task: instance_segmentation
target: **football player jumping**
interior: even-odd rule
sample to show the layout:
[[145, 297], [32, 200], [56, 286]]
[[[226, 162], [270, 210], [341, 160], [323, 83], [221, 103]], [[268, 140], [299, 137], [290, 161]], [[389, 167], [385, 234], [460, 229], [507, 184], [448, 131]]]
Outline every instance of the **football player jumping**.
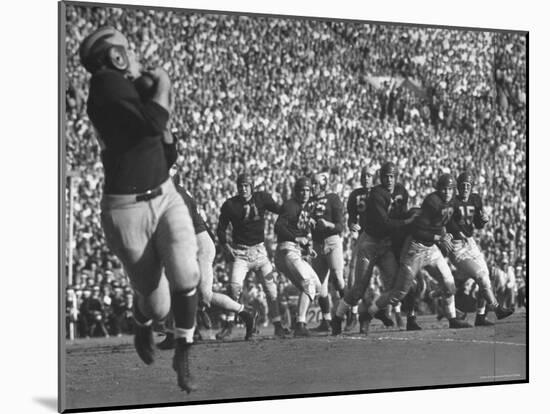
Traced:
[[473, 237], [474, 230], [483, 228], [489, 219], [483, 207], [480, 195], [472, 192], [474, 177], [470, 172], [463, 172], [458, 176], [457, 183], [458, 194], [454, 198], [454, 212], [446, 227], [448, 233], [452, 234], [452, 248], [449, 252], [449, 258], [457, 270], [456, 278], [466, 279], [473, 278], [479, 287], [477, 312], [474, 326], [490, 326], [495, 325], [486, 319], [486, 308], [494, 311], [498, 320], [509, 317], [514, 311], [506, 308], [499, 304], [492, 289], [489, 272], [484, 256], [478, 247]]
[[343, 204], [337, 194], [327, 192], [328, 178], [327, 173], [319, 173], [314, 175], [312, 182], [313, 196], [309, 203], [312, 221], [312, 232], [313, 248], [316, 254], [312, 261], [312, 266], [321, 281], [321, 289], [318, 300], [322, 315], [321, 323], [315, 330], [321, 332], [330, 332], [331, 304], [329, 296], [328, 283], [330, 278], [341, 298], [343, 297], [345, 284], [343, 275], [344, 271], [343, 243], [341, 235], [344, 228]]
[[309, 306], [321, 288], [321, 283], [316, 273], [307, 261], [303, 257], [304, 249], [306, 255], [315, 255], [309, 240], [311, 216], [307, 206], [311, 193], [311, 184], [309, 179], [302, 177], [297, 180], [294, 186], [294, 197], [283, 203], [280, 214], [275, 224], [275, 232], [277, 236], [277, 248], [275, 256], [275, 264], [277, 269], [289, 279], [294, 286], [300, 290], [297, 321], [293, 336], [309, 336], [306, 317]]
[[[285, 337], [285, 331], [282, 325], [277, 297], [277, 288], [273, 266], [268, 257], [264, 242], [265, 210], [278, 214], [281, 206], [275, 202], [269, 193], [262, 191], [253, 192], [253, 178], [245, 173], [238, 176], [237, 181], [238, 195], [228, 199], [222, 204], [217, 231], [217, 237], [228, 258], [232, 263], [232, 267], [230, 279], [230, 294], [235, 301], [239, 301], [243, 287], [244, 280], [248, 271], [254, 271], [258, 277], [266, 293], [270, 317], [274, 326], [274, 335], [281, 337]], [[224, 339], [231, 336], [234, 323], [230, 315], [223, 329], [216, 335], [217, 339]], [[228, 244], [226, 232], [230, 222], [232, 226], [232, 243]]]

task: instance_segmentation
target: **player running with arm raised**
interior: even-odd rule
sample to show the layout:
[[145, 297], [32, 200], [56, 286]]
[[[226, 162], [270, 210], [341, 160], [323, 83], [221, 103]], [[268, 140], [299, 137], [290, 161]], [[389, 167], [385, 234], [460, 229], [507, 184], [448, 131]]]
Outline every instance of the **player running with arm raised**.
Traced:
[[[255, 272], [266, 294], [269, 310], [269, 315], [274, 326], [274, 335], [281, 337], [285, 337], [285, 331], [281, 323], [274, 268], [268, 256], [264, 242], [265, 212], [269, 211], [278, 214], [281, 206], [275, 202], [269, 193], [262, 191], [253, 192], [253, 179], [248, 173], [242, 173], [237, 178], [237, 185], [238, 195], [228, 199], [223, 203], [217, 229], [217, 236], [221, 247], [225, 250], [227, 258], [232, 262], [230, 280], [230, 294], [233, 300], [239, 301], [243, 287], [244, 279], [249, 271]], [[215, 336], [219, 339], [224, 339], [231, 336], [234, 323], [230, 315], [223, 329]], [[230, 223], [232, 227], [232, 241], [230, 245], [227, 241], [227, 229]]]

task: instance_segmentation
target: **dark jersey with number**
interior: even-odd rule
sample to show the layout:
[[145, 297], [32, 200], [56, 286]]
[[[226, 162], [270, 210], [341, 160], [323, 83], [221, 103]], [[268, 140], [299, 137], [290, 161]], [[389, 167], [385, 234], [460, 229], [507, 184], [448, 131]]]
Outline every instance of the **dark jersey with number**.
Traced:
[[[343, 204], [337, 194], [333, 193], [330, 193], [323, 196], [314, 198], [309, 201], [308, 206], [311, 212], [311, 217], [316, 223], [312, 229], [312, 239], [317, 242], [321, 242], [326, 238], [331, 236], [340, 234], [343, 230], [344, 226], [344, 209]], [[333, 223], [336, 227], [329, 229], [325, 227], [320, 227], [316, 224], [321, 218]]]
[[443, 235], [445, 232], [445, 228], [454, 213], [453, 200], [447, 203], [441, 198], [438, 192], [432, 192], [424, 200], [421, 206], [421, 211], [420, 216], [415, 219], [411, 226], [411, 231], [413, 239], [427, 246], [431, 246], [435, 243], [434, 239], [435, 235]]
[[352, 191], [349, 196], [347, 202], [348, 221], [347, 223], [349, 228], [354, 224], [360, 224], [361, 230], [359, 231], [364, 231], [366, 223], [366, 204], [368, 196], [370, 189], [368, 188], [360, 187]]
[[219, 242], [223, 245], [227, 242], [226, 234], [226, 230], [229, 224], [232, 223], [232, 239], [234, 243], [250, 246], [264, 242], [265, 212], [267, 210], [278, 214], [280, 210], [280, 206], [275, 202], [269, 193], [265, 192], [254, 192], [249, 201], [244, 201], [242, 197], [238, 195], [226, 200], [222, 206], [217, 229], [217, 234]]
[[384, 238], [392, 236], [396, 231], [405, 226], [404, 218], [407, 211], [408, 197], [408, 191], [400, 184], [395, 184], [393, 193], [390, 193], [383, 185], [378, 185], [372, 188], [367, 199], [365, 214], [366, 218], [365, 222], [364, 231], [369, 235], [376, 238]]
[[275, 224], [275, 231], [278, 243], [288, 241], [295, 242], [296, 237], [308, 237], [310, 232], [311, 218], [310, 211], [307, 206], [303, 208], [296, 200], [290, 199], [283, 203], [279, 216]]
[[168, 178], [168, 170], [176, 155], [175, 144], [164, 144], [163, 137], [169, 117], [169, 112], [155, 101], [142, 101], [133, 83], [120, 72], [112, 69], [101, 69], [91, 77], [87, 106], [87, 113], [97, 133], [97, 137], [101, 147], [101, 157], [105, 173], [104, 193], [109, 194], [128, 194], [141, 193], [159, 186]]
[[470, 237], [474, 234], [474, 229], [481, 229], [486, 223], [482, 218], [482, 201], [480, 195], [471, 193], [467, 200], [462, 200], [455, 196], [453, 200], [453, 205], [455, 210], [451, 219], [447, 225], [447, 231], [453, 235], [453, 238], [461, 238], [459, 233], [462, 232], [466, 237]]

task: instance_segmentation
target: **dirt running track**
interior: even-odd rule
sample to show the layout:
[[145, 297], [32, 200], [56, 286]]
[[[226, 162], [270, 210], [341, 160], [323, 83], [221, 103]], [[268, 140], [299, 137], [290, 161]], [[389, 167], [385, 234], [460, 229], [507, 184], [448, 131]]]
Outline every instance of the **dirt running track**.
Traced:
[[196, 345], [192, 359], [193, 371], [198, 378], [199, 391], [189, 395], [182, 393], [177, 386], [171, 364], [172, 351], [159, 352], [157, 361], [150, 367], [143, 365], [133, 349], [131, 337], [83, 340], [66, 343], [66, 373], [67, 409], [111, 407], [137, 404], [141, 405], [316, 393], [327, 393], [421, 386], [526, 380], [526, 318], [524, 313], [516, 313], [506, 320], [498, 321], [495, 327], [457, 330], [447, 329], [447, 322], [437, 322], [433, 316], [419, 317], [424, 330], [415, 332], [400, 331], [396, 328], [387, 329], [374, 321], [368, 338], [357, 334], [345, 334], [342, 338], [320, 333], [310, 338], [275, 339], [270, 336], [272, 328], [263, 328], [262, 335], [250, 342], [241, 341], [242, 334], [228, 342], [207, 341]]

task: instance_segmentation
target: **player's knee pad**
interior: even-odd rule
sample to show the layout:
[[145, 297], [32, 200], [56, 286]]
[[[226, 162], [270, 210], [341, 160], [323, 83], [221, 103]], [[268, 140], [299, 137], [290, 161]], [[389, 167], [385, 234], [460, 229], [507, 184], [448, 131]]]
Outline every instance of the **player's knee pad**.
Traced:
[[313, 280], [309, 278], [307, 278], [302, 281], [301, 285], [304, 292], [311, 300], [313, 300], [315, 296], [316, 292], [316, 288], [315, 284]]
[[242, 291], [242, 287], [239, 283], [230, 282], [229, 285], [229, 295], [233, 300], [238, 301], [241, 295]]
[[475, 281], [482, 290], [487, 290], [492, 289], [488, 271], [484, 270], [480, 270], [476, 273], [475, 277]]
[[149, 307], [152, 315], [152, 318], [157, 321], [163, 321], [167, 319], [170, 314], [170, 302], [165, 303], [157, 303]]
[[331, 271], [332, 282], [335, 289], [339, 290], [343, 290], [345, 287], [345, 283], [343, 271], [337, 270], [333, 270], [335, 271]]
[[323, 297], [327, 297], [328, 295], [328, 283], [322, 283], [320, 286], [320, 288], [319, 295]]
[[181, 292], [186, 292], [190, 291], [194, 289], [196, 290], [199, 285], [200, 279], [200, 273], [198, 267], [190, 272], [186, 274], [184, 279], [176, 281], [175, 290]]
[[274, 274], [274, 272], [270, 272], [269, 274], [264, 277], [266, 292], [265, 291], [267, 298], [272, 301], [277, 299], [277, 285], [275, 281]]

